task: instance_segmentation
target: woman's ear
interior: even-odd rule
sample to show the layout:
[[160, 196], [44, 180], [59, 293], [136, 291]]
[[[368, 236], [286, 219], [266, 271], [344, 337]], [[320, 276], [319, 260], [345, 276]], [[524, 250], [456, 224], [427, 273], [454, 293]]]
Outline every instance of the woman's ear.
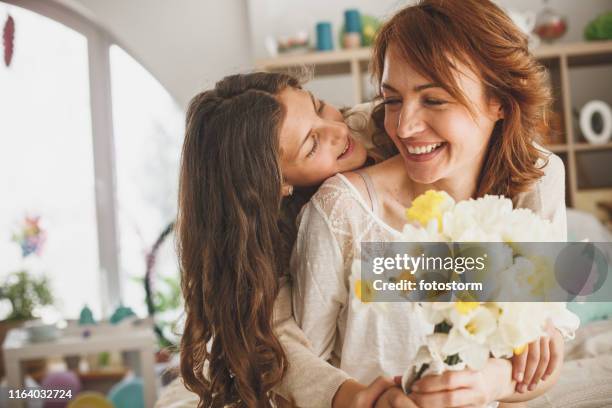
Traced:
[[506, 118], [505, 117], [505, 111], [503, 107], [500, 102], [500, 104], [498, 104], [497, 113], [497, 118], [498, 120]]
[[497, 121], [501, 119], [504, 119], [505, 115], [505, 113], [503, 105], [497, 97], [491, 97], [489, 101], [489, 114], [491, 118], [495, 121]]
[[295, 188], [291, 185], [283, 183], [281, 190], [281, 191], [283, 197], [291, 196], [293, 193], [293, 189]]

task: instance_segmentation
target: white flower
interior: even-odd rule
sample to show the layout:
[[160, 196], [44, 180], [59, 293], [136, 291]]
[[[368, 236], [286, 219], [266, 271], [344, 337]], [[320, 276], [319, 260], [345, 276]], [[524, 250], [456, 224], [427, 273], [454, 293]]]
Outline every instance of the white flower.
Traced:
[[504, 221], [512, 212], [512, 204], [511, 200], [498, 196], [487, 195], [482, 198], [468, 200], [459, 202], [449, 211], [444, 214], [443, 219], [443, 233], [447, 236], [450, 241], [465, 242], [499, 242], [503, 241]]
[[520, 208], [511, 212], [504, 222], [503, 241], [508, 242], [553, 242], [558, 241], [558, 237], [550, 221], [543, 219], [528, 209]]
[[496, 304], [500, 307], [501, 311], [498, 321], [498, 335], [491, 340], [499, 344], [494, 344], [497, 349], [503, 349], [499, 343], [501, 341], [507, 348], [516, 349], [522, 347], [544, 335], [544, 326], [548, 317], [548, 313], [546, 309], [545, 303], [511, 302], [497, 302]]
[[449, 333], [448, 339], [443, 348], [444, 354], [448, 356], [458, 354], [461, 360], [469, 367], [477, 370], [483, 368], [489, 356], [489, 350], [488, 339], [497, 329], [496, 315], [487, 307], [483, 303], [476, 307], [467, 313], [456, 312], [456, 307], [451, 314], [451, 321], [452, 327]]
[[[457, 256], [487, 253], [482, 271], [470, 271], [470, 279], [480, 279], [487, 288], [487, 295], [495, 294], [497, 298], [516, 299], [528, 293], [535, 296], [547, 295], [555, 281], [554, 270], [556, 254], [551, 254], [550, 247], [540, 248], [533, 242], [554, 242], [558, 240], [558, 236], [551, 223], [527, 209], [513, 209], [512, 200], [499, 196], [487, 196], [455, 203], [449, 196], [439, 192], [429, 191], [413, 201], [413, 207], [407, 210], [408, 221], [416, 221], [418, 225], [407, 224], [403, 230], [403, 239], [414, 242], [485, 242], [477, 245], [460, 245]], [[448, 333], [435, 333], [427, 337], [426, 344], [420, 349], [414, 364], [404, 374], [402, 386], [409, 387], [423, 364], [429, 364], [425, 373], [435, 373], [462, 368], [467, 365], [475, 370], [483, 367], [490, 355], [499, 358], [509, 358], [525, 349], [528, 344], [544, 335], [545, 325], [550, 321], [566, 336], [571, 336], [578, 326], [579, 319], [565, 307], [565, 303], [475, 302], [422, 303], [422, 311], [427, 321], [437, 326], [437, 330], [448, 330]], [[449, 356], [458, 355], [462, 363], [449, 366], [446, 362]], [[492, 242], [505, 244], [488, 245]]]
[[432, 219], [425, 228], [420, 227], [412, 224], [405, 224], [402, 233], [403, 239], [409, 242], [447, 242], [448, 240], [443, 234], [439, 232], [438, 222], [437, 219]]

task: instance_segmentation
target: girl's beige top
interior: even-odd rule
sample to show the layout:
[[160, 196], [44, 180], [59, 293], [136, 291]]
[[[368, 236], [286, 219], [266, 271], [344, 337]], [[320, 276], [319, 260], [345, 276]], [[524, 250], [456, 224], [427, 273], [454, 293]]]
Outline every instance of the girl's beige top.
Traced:
[[[292, 260], [292, 273], [295, 293], [291, 294], [291, 286], [285, 282], [278, 296], [275, 307], [275, 330], [288, 358], [289, 366], [281, 384], [274, 390], [299, 407], [329, 407], [338, 388], [348, 377], [367, 383], [379, 375], [401, 375], [431, 327], [424, 322], [417, 309], [409, 304], [392, 304], [386, 318], [370, 309], [353, 310], [348, 298], [349, 278], [352, 261], [361, 241], [386, 241], [396, 239], [398, 233], [377, 217], [359, 193], [345, 177], [338, 175], [327, 180], [303, 209], [299, 220], [300, 226]], [[560, 241], [566, 240], [565, 178], [563, 162], [551, 152], [544, 170], [545, 174], [530, 191], [520, 194], [515, 201], [515, 206], [532, 210], [555, 225]], [[364, 104], [354, 108], [358, 113], [348, 117], [351, 127], [365, 131], [354, 131], [355, 137], [365, 141], [366, 147], [372, 148], [370, 137], [372, 128], [368, 119], [372, 104]]]

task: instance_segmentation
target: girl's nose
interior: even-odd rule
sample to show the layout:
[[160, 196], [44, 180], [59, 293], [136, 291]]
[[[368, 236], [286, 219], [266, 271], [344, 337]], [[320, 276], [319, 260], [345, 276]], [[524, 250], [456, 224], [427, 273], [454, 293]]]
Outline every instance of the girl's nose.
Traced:
[[330, 121], [325, 124], [323, 134], [324, 132], [324, 136], [330, 144], [335, 145], [341, 143], [345, 143], [347, 137], [349, 132], [348, 126], [343, 122]]

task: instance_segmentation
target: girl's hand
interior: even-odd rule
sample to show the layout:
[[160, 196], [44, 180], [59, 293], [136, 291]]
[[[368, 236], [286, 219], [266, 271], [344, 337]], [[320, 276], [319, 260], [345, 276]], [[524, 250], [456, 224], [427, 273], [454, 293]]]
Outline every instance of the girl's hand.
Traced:
[[411, 396], [405, 394], [402, 389], [398, 386], [394, 386], [387, 389], [376, 402], [375, 408], [419, 408], [415, 402], [411, 398]]
[[489, 359], [486, 366], [480, 371], [467, 370], [455, 371], [447, 371], [440, 375], [434, 375], [423, 377], [412, 386], [413, 391], [410, 395], [411, 399], [420, 407], [428, 407], [445, 408], [471, 406], [469, 407], [484, 407], [490, 402], [502, 399], [513, 393], [514, 383], [499, 381], [500, 378], [510, 378], [511, 367], [507, 361], [496, 359]]
[[516, 391], [520, 393], [534, 390], [540, 381], [544, 381], [557, 369], [561, 362], [561, 357], [564, 351], [564, 342], [562, 336], [558, 330], [549, 322], [546, 328], [546, 334], [539, 339], [529, 344], [521, 354], [516, 355], [512, 357], [513, 369], [513, 379], [517, 382]]

